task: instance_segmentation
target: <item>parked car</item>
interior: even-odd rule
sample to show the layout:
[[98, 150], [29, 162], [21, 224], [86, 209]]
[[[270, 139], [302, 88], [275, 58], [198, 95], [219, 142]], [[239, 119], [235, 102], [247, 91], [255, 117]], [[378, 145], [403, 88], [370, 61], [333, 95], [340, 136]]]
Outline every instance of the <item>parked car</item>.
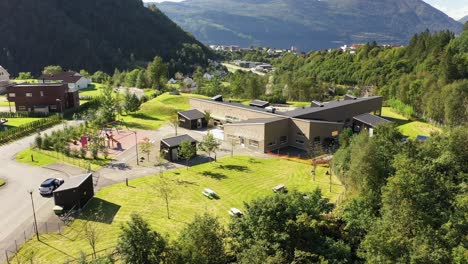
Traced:
[[204, 195], [210, 199], [219, 199], [219, 197], [217, 193], [216, 193], [212, 190], [207, 188], [206, 187], [202, 193]]
[[48, 179], [47, 179], [43, 182], [42, 183], [39, 188], [39, 191], [41, 195], [48, 195], [52, 194], [52, 192], [64, 183], [64, 180], [60, 178], [50, 178]]

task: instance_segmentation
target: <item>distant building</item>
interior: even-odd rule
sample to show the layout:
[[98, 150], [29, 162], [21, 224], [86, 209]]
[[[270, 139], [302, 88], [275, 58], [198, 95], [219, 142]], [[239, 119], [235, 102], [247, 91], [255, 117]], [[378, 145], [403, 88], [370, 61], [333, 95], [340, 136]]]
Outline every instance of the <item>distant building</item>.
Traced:
[[79, 106], [79, 97], [77, 89], [70, 89], [66, 83], [41, 83], [37, 84], [15, 84], [7, 87], [7, 100], [15, 103], [16, 111], [39, 112], [43, 112], [47, 113], [52, 112], [62, 112], [71, 108], [75, 108]]
[[200, 110], [192, 109], [194, 110], [183, 111], [178, 113], [179, 128], [180, 127], [188, 129], [197, 129], [206, 128], [207, 126], [207, 121], [203, 112], [198, 111]]
[[160, 151], [164, 156], [166, 160], [168, 160], [172, 162], [177, 161], [184, 158], [180, 156], [180, 147], [183, 141], [188, 141], [194, 146], [195, 150], [197, 143], [199, 142], [188, 135], [179, 135], [181, 136], [177, 136], [169, 138], [162, 139], [160, 143]]
[[10, 85], [10, 74], [6, 71], [8, 70], [4, 69], [0, 64], [0, 94], [3, 94], [7, 92], [6, 88]]
[[88, 78], [87, 78], [80, 74], [72, 71], [67, 71], [69, 72], [63, 72], [52, 75], [42, 75], [40, 78], [44, 83], [61, 81], [68, 84], [69, 88], [72, 89], [76, 89], [78, 90], [86, 88], [91, 84], [92, 80]]
[[212, 80], [214, 78], [214, 74], [208, 73], [208, 72], [204, 74], [203, 77], [204, 79], [208, 80]]

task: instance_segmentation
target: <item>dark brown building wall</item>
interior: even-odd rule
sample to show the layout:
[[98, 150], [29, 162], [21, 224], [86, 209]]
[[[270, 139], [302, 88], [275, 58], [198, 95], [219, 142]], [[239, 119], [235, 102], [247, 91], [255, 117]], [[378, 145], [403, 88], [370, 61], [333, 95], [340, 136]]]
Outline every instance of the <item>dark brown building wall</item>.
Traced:
[[[34, 111], [34, 107], [41, 107], [48, 106], [51, 112], [61, 112], [59, 111], [79, 106], [79, 99], [78, 92], [68, 93], [68, 84], [59, 84], [49, 85], [33, 84], [31, 85], [15, 85], [7, 88], [8, 94], [8, 100], [15, 103], [17, 111]], [[30, 92], [30, 97], [26, 96]], [[9, 96], [13, 94], [16, 96]], [[60, 102], [57, 101], [59, 98]]]

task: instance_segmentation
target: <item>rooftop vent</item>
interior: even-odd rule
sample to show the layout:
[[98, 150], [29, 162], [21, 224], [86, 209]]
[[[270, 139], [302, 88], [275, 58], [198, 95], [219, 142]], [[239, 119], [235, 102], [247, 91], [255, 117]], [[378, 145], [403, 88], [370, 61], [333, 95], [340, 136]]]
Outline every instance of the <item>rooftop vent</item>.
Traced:
[[349, 94], [346, 94], [344, 99], [347, 100], [355, 100], [358, 98], [354, 96]]
[[324, 107], [324, 104], [318, 101], [312, 101], [311, 103], [311, 107]]
[[217, 95], [213, 97], [212, 98], [213, 101], [222, 102], [223, 100], [223, 96], [221, 95]]

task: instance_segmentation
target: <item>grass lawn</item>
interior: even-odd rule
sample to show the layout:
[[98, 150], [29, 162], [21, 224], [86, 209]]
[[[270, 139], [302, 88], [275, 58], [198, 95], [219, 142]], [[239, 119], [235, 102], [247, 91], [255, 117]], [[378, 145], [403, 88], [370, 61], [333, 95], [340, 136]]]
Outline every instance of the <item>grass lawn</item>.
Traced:
[[[90, 161], [91, 163], [91, 170], [97, 170], [108, 163], [110, 160], [101, 159], [97, 160], [86, 159], [86, 160], [78, 158], [67, 157], [60, 153], [53, 151], [49, 151], [43, 150], [39, 151], [29, 148], [17, 154], [16, 161], [27, 164], [33, 166], [47, 166], [56, 163], [61, 163], [84, 168], [87, 169]], [[34, 161], [31, 160], [31, 154], [33, 155]]]
[[85, 96], [96, 97], [101, 95], [101, 90], [104, 86], [104, 84], [96, 83], [92, 83], [88, 88], [82, 89], [79, 91], [79, 95], [81, 96]]
[[[8, 103], [7, 96], [5, 95], [1, 96], [0, 97], [0, 106], [9, 106], [9, 101]], [[15, 106], [15, 103], [13, 102], [10, 103], [12, 108], [16, 107]]]
[[129, 127], [134, 128], [148, 130], [152, 130], [157, 129], [164, 124], [174, 115], [179, 111], [189, 109], [189, 97], [198, 97], [203, 98], [204, 96], [193, 94], [172, 95], [165, 93], [143, 104], [142, 105], [139, 111], [123, 116], [123, 120]]
[[[84, 213], [89, 214], [101, 204], [106, 220], [99, 223], [99, 238], [96, 249], [101, 250], [115, 247], [120, 230], [120, 226], [128, 220], [132, 212], [138, 213], [151, 224], [152, 228], [164, 234], [168, 234], [170, 238], [174, 238], [186, 224], [190, 222], [196, 214], [207, 212], [218, 217], [221, 223], [227, 224], [229, 220], [228, 210], [233, 207], [245, 210], [243, 203], [248, 202], [255, 198], [273, 194], [271, 188], [279, 184], [285, 184], [290, 190], [311, 191], [318, 187], [322, 189], [325, 196], [334, 199], [343, 191], [343, 187], [339, 185], [333, 185], [332, 193], [329, 192], [328, 176], [324, 167], [318, 167], [316, 182], [313, 182], [310, 173], [311, 165], [276, 158], [266, 159], [259, 159], [240, 156], [219, 159], [216, 163], [204, 164], [192, 167], [188, 170], [182, 169], [164, 173], [169, 180], [169, 184], [172, 190], [172, 197], [170, 201], [171, 220], [167, 220], [165, 204], [155, 188], [160, 181], [160, 176], [156, 175], [130, 181], [127, 188], [124, 183], [107, 187], [98, 192]], [[33, 239], [22, 247], [19, 253], [25, 255], [34, 250], [36, 262], [45, 263], [62, 263], [66, 258], [70, 260], [78, 256], [80, 251], [91, 253], [91, 249], [83, 235], [83, 226], [84, 220], [77, 219], [61, 234], [47, 234], [41, 235], [42, 243]], [[210, 188], [219, 194], [220, 200], [210, 200], [201, 193], [204, 188]], [[335, 177], [334, 183], [339, 183]]]
[[8, 118], [7, 117], [8, 121], [5, 125], [10, 128], [15, 127], [17, 127], [21, 125], [25, 125], [32, 122], [40, 120], [42, 118]]
[[394, 110], [390, 107], [382, 107], [382, 116], [390, 118], [394, 122], [398, 125], [398, 127], [402, 134], [411, 138], [415, 138], [419, 135], [430, 136], [431, 133], [436, 132], [441, 132], [441, 129], [431, 124], [419, 121], [413, 121], [399, 114]]

